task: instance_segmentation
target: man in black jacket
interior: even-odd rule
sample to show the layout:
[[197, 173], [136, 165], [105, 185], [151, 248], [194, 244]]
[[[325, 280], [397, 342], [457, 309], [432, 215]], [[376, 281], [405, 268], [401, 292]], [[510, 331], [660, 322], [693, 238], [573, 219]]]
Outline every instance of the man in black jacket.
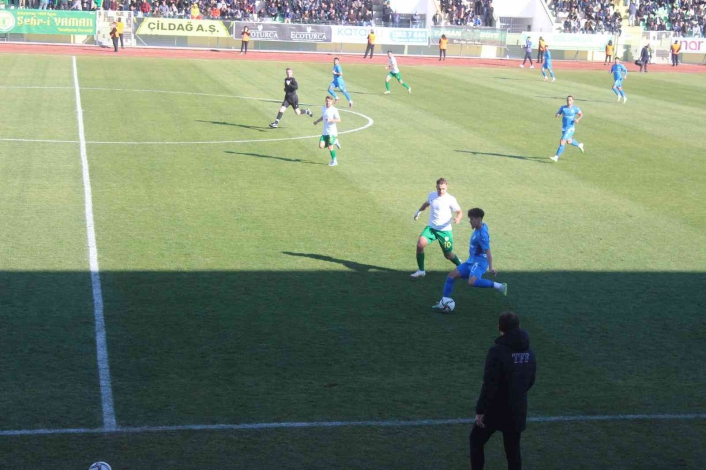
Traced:
[[[299, 101], [297, 93], [298, 88], [298, 84], [296, 80], [293, 76], [293, 72], [291, 68], [286, 68], [286, 77], [284, 81], [284, 86], [285, 96], [276, 118], [275, 121], [268, 125], [272, 128], [277, 128], [281, 118], [288, 107], [291, 105], [294, 111], [298, 115], [302, 115], [302, 112], [299, 107]], [[304, 112], [304, 115], [311, 117], [313, 116], [312, 112], [307, 108]]]
[[496, 339], [494, 345], [489, 350], [486, 358], [482, 389], [476, 407], [475, 423], [470, 436], [470, 457], [472, 470], [482, 470], [485, 462], [484, 446], [495, 431], [503, 432], [504, 446], [509, 470], [521, 470], [520, 436], [526, 427], [527, 403], [527, 392], [535, 383], [536, 363], [534, 352], [530, 349], [528, 333], [520, 328], [520, 319], [514, 312], [503, 312], [499, 319], [499, 329], [501, 336]]
[[648, 71], [647, 67], [650, 60], [650, 47], [649, 43], [643, 47], [640, 54], [639, 67], [640, 65], [640, 72], [643, 72], [643, 67], [646, 74]]

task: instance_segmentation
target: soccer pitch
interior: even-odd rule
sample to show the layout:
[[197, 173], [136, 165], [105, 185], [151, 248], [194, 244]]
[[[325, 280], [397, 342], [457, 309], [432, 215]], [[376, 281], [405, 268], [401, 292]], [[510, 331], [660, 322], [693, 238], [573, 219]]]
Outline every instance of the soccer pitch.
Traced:
[[[282, 100], [285, 63], [18, 55], [0, 54], [0, 205], [4, 219], [0, 227], [0, 383], [0, 453], [5, 468], [81, 469], [100, 459], [119, 469], [166, 468], [301, 469], [467, 469], [468, 433], [480, 387], [485, 353], [496, 337], [498, 313], [510, 309], [520, 314], [538, 358], [537, 384], [529, 393], [529, 424], [522, 440], [525, 469], [700, 469], [706, 458], [706, 371], [698, 354], [706, 345], [706, 211], [706, 144], [702, 136], [706, 113], [706, 85], [701, 74], [632, 73], [623, 85], [629, 102], [617, 104], [608, 72], [566, 71], [556, 64], [557, 83], [542, 83], [540, 71], [433, 66], [399, 67], [413, 94], [392, 81], [390, 95], [385, 95], [383, 63], [342, 66], [355, 107], [349, 111], [341, 93], [340, 166], [328, 168], [329, 153], [316, 147], [322, 126], [313, 126], [331, 79], [331, 64], [292, 63], [302, 105], [314, 110], [314, 119], [286, 112], [278, 129], [268, 129]], [[456, 283], [454, 314], [434, 313], [450, 264], [436, 245], [426, 248], [427, 277], [413, 282], [416, 242], [428, 212], [415, 222], [412, 217], [441, 176], [463, 209], [485, 209], [498, 281], [509, 283], [509, 296]], [[586, 146], [585, 155], [569, 145], [558, 163], [552, 163], [562, 124], [554, 115], [570, 93], [585, 115], [574, 136]], [[499, 435], [486, 450], [488, 469], [506, 468]], [[466, 218], [455, 230], [456, 252], [464, 259], [471, 230]]]

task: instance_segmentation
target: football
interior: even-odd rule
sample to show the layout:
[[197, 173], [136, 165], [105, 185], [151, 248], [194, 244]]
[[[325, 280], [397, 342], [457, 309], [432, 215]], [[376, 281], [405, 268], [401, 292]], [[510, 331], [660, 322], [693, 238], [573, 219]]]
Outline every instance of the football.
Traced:
[[107, 463], [100, 461], [92, 464], [89, 468], [89, 470], [112, 470], [110, 465]]
[[449, 298], [445, 298], [441, 300], [441, 311], [445, 313], [449, 313], [453, 311], [455, 308], [455, 302], [453, 299]]

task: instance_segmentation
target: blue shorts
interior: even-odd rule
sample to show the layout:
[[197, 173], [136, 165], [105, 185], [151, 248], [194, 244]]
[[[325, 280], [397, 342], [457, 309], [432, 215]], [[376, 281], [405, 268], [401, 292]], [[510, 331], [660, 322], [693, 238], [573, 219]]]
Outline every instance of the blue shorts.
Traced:
[[572, 126], [564, 130], [563, 129], [561, 140], [567, 140], [571, 139], [575, 131], [575, 127]]
[[483, 275], [484, 275], [488, 268], [487, 263], [482, 263], [469, 260], [459, 265], [457, 269], [461, 275], [461, 279], [467, 279], [471, 276], [474, 276], [478, 279], [482, 279]]
[[329, 88], [337, 88], [343, 91], [346, 89], [345, 83], [342, 81], [334, 81], [330, 84]]
[[545, 62], [542, 64], [542, 68], [545, 69], [552, 70], [552, 66], [551, 62]]
[[617, 87], [622, 87], [622, 79], [618, 79], [620, 80], [615, 80], [614, 85], [614, 87], [619, 88]]

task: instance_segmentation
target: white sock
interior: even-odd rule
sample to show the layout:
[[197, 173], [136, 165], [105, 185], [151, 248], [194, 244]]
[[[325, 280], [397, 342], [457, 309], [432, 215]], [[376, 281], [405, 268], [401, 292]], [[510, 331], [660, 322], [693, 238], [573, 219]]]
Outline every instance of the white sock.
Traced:
[[498, 290], [502, 290], [502, 284], [500, 283], [494, 282], [493, 285], [494, 288]]

